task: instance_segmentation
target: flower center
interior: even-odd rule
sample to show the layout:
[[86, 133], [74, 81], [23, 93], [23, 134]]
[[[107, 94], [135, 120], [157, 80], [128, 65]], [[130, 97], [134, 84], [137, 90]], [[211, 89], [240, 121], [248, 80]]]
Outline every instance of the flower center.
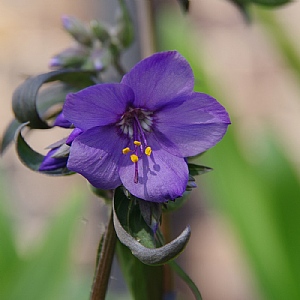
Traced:
[[132, 150], [129, 146], [121, 150], [124, 155], [130, 154], [130, 160], [135, 164], [135, 169], [134, 182], [138, 184], [138, 162], [140, 158], [144, 155], [150, 156], [152, 152], [152, 148], [148, 144], [146, 139], [145, 132], [150, 132], [153, 121], [152, 113], [139, 108], [129, 108], [129, 110], [124, 113], [120, 121], [117, 125], [119, 125], [122, 132], [130, 138], [128, 139], [133, 140]]

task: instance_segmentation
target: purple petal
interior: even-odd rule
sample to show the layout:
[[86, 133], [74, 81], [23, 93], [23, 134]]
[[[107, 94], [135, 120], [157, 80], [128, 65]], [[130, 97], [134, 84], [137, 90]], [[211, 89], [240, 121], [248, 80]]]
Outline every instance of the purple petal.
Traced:
[[44, 159], [39, 168], [39, 171], [50, 171], [55, 170], [66, 167], [68, 157], [61, 157], [57, 158], [53, 157], [59, 148], [53, 148], [55, 149], [51, 149], [44, 158]]
[[68, 94], [64, 105], [63, 112], [67, 120], [73, 123], [75, 127], [85, 130], [98, 126], [102, 126], [112, 124], [117, 122], [125, 111], [127, 107], [134, 99], [134, 95], [131, 89], [127, 86], [120, 84], [99, 84], [84, 89], [76, 93]]
[[70, 128], [72, 125], [72, 123], [67, 120], [62, 112], [56, 117], [54, 124], [53, 125], [53, 126], [57, 126], [65, 128]]
[[154, 134], [159, 143], [168, 151], [173, 154], [184, 157], [193, 156], [203, 152], [212, 147], [221, 140], [225, 133], [230, 122], [228, 114], [223, 106], [210, 96], [202, 93], [194, 93], [187, 97], [181, 105], [169, 105], [156, 113], [156, 120]]
[[65, 143], [70, 146], [76, 137], [80, 135], [83, 131], [81, 129], [77, 128], [75, 128], [71, 133], [66, 140], [66, 142]]
[[193, 91], [194, 83], [194, 78], [191, 67], [185, 59], [185, 58], [175, 51], [168, 51], [155, 54], [143, 60], [139, 63], [128, 73], [122, 79], [121, 83], [128, 85], [133, 89], [135, 95], [135, 99], [134, 103], [135, 107], [148, 108], [146, 109], [154, 110], [159, 107], [166, 104], [178, 96], [188, 94]]
[[145, 155], [138, 161], [138, 183], [134, 183], [135, 169], [135, 165], [130, 161], [130, 157], [128, 156], [128, 161], [124, 160], [119, 172], [121, 180], [126, 189], [128, 189], [130, 193], [137, 197], [147, 201], [158, 202], [165, 202], [181, 196], [185, 191], [188, 180], [188, 168], [184, 158], [174, 156], [160, 147], [155, 140], [150, 137], [148, 141], [153, 150], [151, 156], [149, 157]]
[[126, 147], [128, 142], [127, 140], [119, 136], [115, 126], [104, 126], [102, 127], [96, 127], [84, 132], [74, 140], [71, 146], [69, 158], [67, 167], [71, 170], [81, 174], [94, 186], [101, 189], [113, 189], [121, 185], [118, 171], [120, 162], [119, 161], [123, 158], [122, 149]]

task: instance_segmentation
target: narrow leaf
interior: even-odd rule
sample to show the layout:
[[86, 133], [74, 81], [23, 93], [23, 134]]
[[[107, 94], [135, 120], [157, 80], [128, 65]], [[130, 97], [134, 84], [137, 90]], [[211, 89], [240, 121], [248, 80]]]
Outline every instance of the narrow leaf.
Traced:
[[1, 141], [0, 150], [0, 154], [2, 155], [10, 144], [14, 139], [15, 134], [17, 129], [18, 129], [21, 124], [20, 122], [15, 119], [13, 120], [12, 120], [6, 129], [3, 137]]
[[195, 297], [196, 300], [202, 300], [202, 297], [200, 292], [198, 288], [188, 275], [186, 273], [175, 261], [172, 261], [168, 263], [173, 270], [173, 271], [177, 273], [177, 274], [189, 287], [193, 293]]
[[177, 257], [184, 249], [187, 244], [191, 234], [190, 227], [187, 227], [176, 239], [169, 243], [161, 247], [157, 248], [148, 248], [144, 246], [137, 240], [133, 237], [124, 229], [119, 220], [118, 216], [119, 210], [117, 210], [118, 205], [120, 201], [126, 197], [123, 192], [121, 188], [116, 189], [115, 197], [113, 202], [114, 220], [114, 224], [117, 235], [120, 241], [129, 248], [134, 256], [135, 256], [142, 262], [149, 265], [158, 265], [166, 263], [171, 260]]
[[290, 0], [252, 0], [252, 3], [259, 4], [259, 5], [268, 6], [272, 7], [279, 6], [293, 2]]
[[12, 100], [12, 106], [17, 120], [22, 123], [29, 122], [29, 126], [32, 128], [41, 129], [46, 129], [50, 127], [41, 117], [38, 111], [37, 106], [37, 98], [38, 92], [41, 86], [45, 83], [59, 80], [74, 86], [78, 87], [78, 89], [94, 84], [94, 81], [92, 80], [92, 76], [94, 72], [81, 71], [77, 70], [59, 70], [51, 72], [42, 74], [29, 78], [15, 90]]
[[189, 174], [192, 176], [200, 175], [206, 173], [213, 170], [212, 169], [212, 168], [201, 165], [194, 164], [192, 163], [188, 163]]
[[37, 172], [49, 175], [59, 176], [60, 175], [70, 175], [75, 173], [73, 172], [72, 172], [66, 168], [61, 168], [51, 171], [39, 171], [40, 164], [43, 162], [44, 156], [41, 154], [37, 152], [30, 147], [25, 140], [22, 135], [22, 130], [27, 124], [28, 123], [23, 123], [18, 129], [16, 133], [15, 142], [16, 150], [19, 157], [22, 163], [30, 169]]

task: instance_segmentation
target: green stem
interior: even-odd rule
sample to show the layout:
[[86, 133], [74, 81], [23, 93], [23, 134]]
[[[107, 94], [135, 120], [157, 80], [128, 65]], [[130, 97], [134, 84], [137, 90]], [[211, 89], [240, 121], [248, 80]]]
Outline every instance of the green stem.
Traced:
[[106, 293], [111, 271], [111, 267], [115, 251], [116, 239], [116, 235], [113, 224], [113, 213], [111, 213], [110, 218], [105, 234], [104, 239], [101, 238], [99, 248], [101, 248], [100, 254], [99, 261], [97, 265], [95, 274], [90, 300], [104, 300]]

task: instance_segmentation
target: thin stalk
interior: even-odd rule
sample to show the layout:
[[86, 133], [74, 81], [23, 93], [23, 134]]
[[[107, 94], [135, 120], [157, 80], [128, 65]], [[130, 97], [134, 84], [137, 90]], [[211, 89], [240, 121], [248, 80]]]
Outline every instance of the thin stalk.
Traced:
[[111, 211], [110, 219], [103, 239], [100, 239], [99, 249], [101, 249], [98, 263], [96, 269], [95, 275], [90, 298], [92, 300], [104, 300], [106, 293], [110, 276], [111, 268], [114, 255], [115, 251], [116, 239], [116, 235], [113, 224], [113, 214]]
[[153, 0], [148, 1], [142, 0], [144, 1], [136, 1], [137, 8], [138, 14], [139, 38], [141, 50], [141, 54], [142, 58], [148, 57], [152, 54], [157, 50], [156, 43], [155, 31], [154, 20], [154, 5]]
[[[174, 275], [169, 264], [165, 264], [163, 267], [164, 269], [163, 282], [164, 280], [163, 285], [164, 295], [172, 295], [174, 292]], [[165, 240], [165, 243], [167, 243], [171, 240], [171, 236], [170, 223], [171, 222], [169, 213], [165, 213], [163, 216], [162, 228], [162, 232]]]

